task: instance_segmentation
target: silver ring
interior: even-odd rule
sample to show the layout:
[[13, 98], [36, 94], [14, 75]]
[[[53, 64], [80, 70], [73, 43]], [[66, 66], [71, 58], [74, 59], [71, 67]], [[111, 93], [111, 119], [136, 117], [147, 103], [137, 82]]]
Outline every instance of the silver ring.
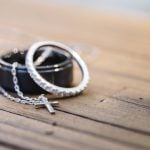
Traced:
[[[80, 93], [86, 88], [89, 81], [89, 74], [88, 69], [85, 63], [77, 53], [69, 47], [60, 43], [52, 41], [44, 41], [42, 42], [38, 42], [32, 45], [29, 49], [26, 56], [26, 65], [28, 72], [33, 80], [42, 88], [46, 91], [53, 94], [57, 96], [64, 97], [74, 96]], [[74, 61], [76, 61], [80, 68], [82, 73], [82, 80], [79, 85], [75, 86], [76, 87], [66, 88], [57, 86], [47, 81], [39, 74], [35, 68], [33, 60], [34, 53], [40, 48], [44, 46], [50, 46], [58, 48], [56, 49], [62, 52], [61, 50], [63, 50], [63, 52], [65, 52], [69, 53], [72, 57]]]

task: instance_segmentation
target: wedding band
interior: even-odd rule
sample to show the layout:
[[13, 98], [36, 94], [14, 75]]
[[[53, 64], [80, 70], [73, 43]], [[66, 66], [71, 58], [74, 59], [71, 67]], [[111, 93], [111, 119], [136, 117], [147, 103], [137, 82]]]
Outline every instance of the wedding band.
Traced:
[[[31, 94], [46, 93], [46, 91], [44, 90], [35, 83], [30, 76], [27, 71], [25, 64], [25, 59], [27, 51], [20, 51], [16, 50], [16, 51], [9, 52], [4, 55], [0, 55], [0, 85], [5, 89], [14, 92], [14, 85], [11, 72], [12, 68], [12, 63], [14, 62], [18, 62], [19, 64], [16, 69], [17, 73], [17, 75], [20, 87], [22, 92], [27, 94]], [[43, 58], [40, 57], [45, 53], [45, 49], [41, 49], [40, 51], [39, 49], [34, 58], [34, 59], [41, 60], [36, 63], [40, 66], [36, 66], [36, 68], [39, 74], [44, 77], [47, 81], [51, 82], [56, 85], [66, 87], [70, 87], [72, 83], [73, 77], [73, 66], [71, 57], [72, 56], [59, 53], [52, 50], [51, 53], [47, 53], [46, 57], [46, 61], [45, 62]], [[62, 81], [61, 77], [65, 77]]]
[[[89, 74], [88, 69], [85, 63], [77, 53], [69, 47], [60, 43], [52, 41], [45, 41], [41, 42], [38, 42], [32, 45], [29, 49], [26, 56], [26, 65], [28, 72], [33, 80], [42, 88], [48, 92], [61, 97], [74, 96], [80, 93], [86, 88], [89, 81]], [[67, 88], [58, 86], [51, 83], [46, 80], [39, 74], [34, 65], [33, 59], [35, 54], [38, 49], [46, 46], [54, 47], [60, 52], [62, 52], [67, 53], [71, 55], [73, 60], [78, 64], [81, 70], [82, 74], [82, 80], [79, 85], [75, 86], [77, 87], [73, 87]], [[66, 78], [59, 77], [63, 80]], [[54, 70], [57, 71], [57, 70], [58, 69]]]

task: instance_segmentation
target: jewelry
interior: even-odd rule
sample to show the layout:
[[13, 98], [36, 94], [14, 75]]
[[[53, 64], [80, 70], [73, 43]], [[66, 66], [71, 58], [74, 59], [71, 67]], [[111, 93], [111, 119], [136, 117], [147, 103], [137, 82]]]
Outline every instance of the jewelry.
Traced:
[[36, 107], [34, 108], [40, 108], [42, 105], [42, 107], [45, 106], [48, 110], [51, 113], [55, 113], [55, 111], [53, 107], [51, 106], [58, 106], [58, 101], [48, 102], [47, 98], [42, 94], [37, 98], [32, 98], [25, 96], [24, 95], [21, 91], [18, 83], [18, 80], [16, 72], [16, 68], [18, 65], [18, 63], [16, 62], [12, 64], [12, 68], [11, 72], [13, 77], [14, 88], [16, 92], [19, 97], [14, 97], [7, 92], [6, 91], [4, 88], [3, 89], [1, 85], [0, 87], [0, 91], [3, 95], [9, 99], [18, 103], [33, 105]]
[[34, 61], [34, 65], [37, 66], [41, 65], [49, 56], [52, 52], [52, 48], [46, 48], [46, 50], [44, 50], [44, 52], [39, 56], [41, 57], [39, 57]]
[[[36, 66], [37, 71], [48, 81], [51, 82], [56, 85], [66, 87], [70, 87], [72, 83], [73, 77], [73, 65], [71, 56], [67, 54], [63, 54], [55, 51], [49, 47], [45, 47], [40, 49], [39, 49], [34, 58], [34, 63]], [[25, 64], [25, 59], [27, 51], [19, 51], [16, 47], [13, 51], [0, 56], [0, 84], [5, 90], [15, 92], [12, 77], [11, 71], [13, 62], [18, 62], [19, 64], [16, 69], [19, 82], [19, 86], [21, 87], [21, 91], [26, 94], [32, 94], [47, 93], [47, 92], [37, 85], [32, 79], [28, 73]], [[64, 76], [66, 78], [61, 78]]]
[[[85, 63], [77, 53], [70, 48], [60, 43], [51, 41], [45, 41], [43, 42], [39, 42], [32, 45], [29, 49], [26, 56], [26, 66], [29, 73], [32, 79], [42, 88], [46, 91], [51, 93], [57, 96], [65, 97], [70, 96], [74, 96], [80, 93], [86, 88], [89, 81], [89, 73], [87, 67]], [[69, 88], [60, 87], [51, 83], [47, 81], [39, 74], [35, 68], [34, 64], [33, 59], [35, 52], [40, 48], [45, 46], [51, 46], [53, 47], [62, 49], [64, 53], [69, 53], [75, 61], [76, 61], [80, 68], [82, 72], [82, 80], [79, 85], [75, 87]], [[57, 49], [57, 50], [61, 51], [58, 49]]]

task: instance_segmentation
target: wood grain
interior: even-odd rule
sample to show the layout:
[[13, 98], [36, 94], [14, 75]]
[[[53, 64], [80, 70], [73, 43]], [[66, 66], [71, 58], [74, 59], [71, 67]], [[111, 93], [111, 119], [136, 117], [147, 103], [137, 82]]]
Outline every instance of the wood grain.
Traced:
[[90, 45], [86, 52], [80, 54], [88, 64], [91, 76], [91, 81], [86, 91], [81, 95], [77, 97], [65, 99], [60, 99], [60, 106], [57, 110], [56, 115], [51, 115], [44, 109], [37, 110], [30, 106], [23, 105], [12, 102], [0, 95], [0, 149], [24, 149], [22, 150], [37, 149], [45, 150], [52, 149], [70, 149], [112, 150], [116, 149], [125, 150], [150, 150], [150, 72], [149, 68], [150, 64], [150, 54], [149, 50], [150, 46], [150, 22], [145, 20], [139, 20], [136, 18], [124, 17], [120, 17], [80, 8], [75, 7], [61, 6], [33, 0], [29, 2], [21, 0], [0, 0], [0, 42], [1, 54], [10, 50], [15, 47], [24, 49], [31, 45], [34, 41], [47, 40], [55, 40], [69, 44], [72, 43], [76, 45]]

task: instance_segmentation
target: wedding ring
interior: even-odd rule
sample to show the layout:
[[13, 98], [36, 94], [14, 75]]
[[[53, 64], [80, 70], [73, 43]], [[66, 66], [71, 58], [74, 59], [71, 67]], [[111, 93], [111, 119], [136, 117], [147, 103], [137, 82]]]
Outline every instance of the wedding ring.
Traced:
[[[51, 41], [44, 41], [42, 42], [38, 42], [32, 45], [29, 49], [26, 56], [26, 65], [28, 72], [33, 80], [42, 88], [46, 91], [53, 94], [57, 96], [63, 97], [74, 96], [82, 92], [86, 88], [89, 81], [89, 74], [87, 66], [83, 60], [81, 58], [74, 50], [67, 46], [57, 42]], [[77, 63], [81, 70], [82, 74], [82, 79], [78, 86], [67, 88], [58, 86], [53, 84], [54, 83], [49, 82], [40, 75], [36, 69], [34, 65], [34, 61], [33, 59], [35, 54], [38, 49], [46, 46], [52, 47], [56, 48], [57, 51], [70, 54], [73, 60]], [[65, 77], [59, 77], [63, 79], [64, 81]], [[54, 70], [57, 71], [57, 70], [58, 69]]]
[[[43, 49], [39, 49], [35, 56], [34, 57], [34, 63], [39, 74], [45, 78], [48, 81], [58, 86], [69, 87], [72, 85], [73, 75], [73, 66], [71, 56], [69, 55], [62, 54], [58, 52], [44, 48]], [[46, 93], [46, 91], [44, 90], [35, 83], [30, 76], [27, 71], [25, 64], [25, 59], [27, 51], [20, 51], [16, 50], [16, 51], [9, 52], [0, 56], [0, 85], [6, 90], [15, 92], [14, 89], [14, 85], [11, 72], [12, 67], [12, 63], [17, 62], [19, 64], [16, 68], [17, 75], [19, 84], [22, 92], [28, 94], [33, 94]], [[64, 77], [64, 79], [61, 78]]]

